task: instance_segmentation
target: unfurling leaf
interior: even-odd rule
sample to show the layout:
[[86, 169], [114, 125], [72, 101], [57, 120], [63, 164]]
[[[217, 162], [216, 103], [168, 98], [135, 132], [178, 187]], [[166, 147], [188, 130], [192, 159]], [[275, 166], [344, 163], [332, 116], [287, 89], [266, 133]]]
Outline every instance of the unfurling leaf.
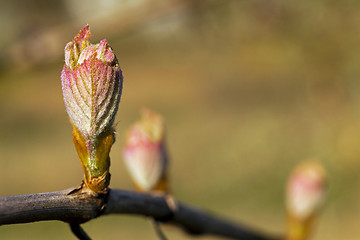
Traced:
[[109, 154], [111, 146], [115, 140], [113, 126], [121, 95], [123, 78], [122, 73], [115, 55], [105, 39], [97, 44], [92, 44], [87, 40], [90, 36], [89, 26], [85, 26], [73, 40], [66, 45], [65, 50], [65, 64], [61, 74], [62, 88], [66, 109], [73, 127], [73, 140], [85, 173], [85, 183], [92, 191], [102, 191], [108, 186], [110, 176], [109, 169], [110, 163]]

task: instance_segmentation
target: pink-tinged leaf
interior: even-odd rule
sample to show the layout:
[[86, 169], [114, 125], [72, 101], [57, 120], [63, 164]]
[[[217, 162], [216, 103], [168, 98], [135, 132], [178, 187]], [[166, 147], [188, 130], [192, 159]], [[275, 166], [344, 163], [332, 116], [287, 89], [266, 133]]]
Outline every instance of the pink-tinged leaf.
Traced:
[[[115, 56], [106, 40], [102, 40], [100, 44], [92, 45], [85, 43], [90, 33], [88, 28], [84, 29], [67, 46], [77, 46], [70, 50], [66, 49], [65, 54], [75, 57], [76, 61], [74, 66], [68, 64], [67, 62], [72, 62], [67, 60], [65, 64], [61, 75], [63, 92], [66, 109], [72, 122], [85, 137], [94, 137], [100, 134], [106, 129], [111, 127], [114, 121], [120, 99], [122, 86], [122, 75]], [[84, 46], [88, 45], [78, 54], [79, 45]]]

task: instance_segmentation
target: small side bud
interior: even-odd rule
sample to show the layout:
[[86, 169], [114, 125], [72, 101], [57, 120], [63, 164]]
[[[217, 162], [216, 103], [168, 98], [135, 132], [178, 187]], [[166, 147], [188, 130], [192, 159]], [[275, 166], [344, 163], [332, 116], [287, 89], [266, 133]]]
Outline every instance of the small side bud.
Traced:
[[89, 26], [85, 26], [73, 40], [66, 45], [65, 50], [65, 63], [61, 74], [62, 88], [66, 109], [73, 127], [73, 140], [85, 173], [85, 183], [87, 187], [96, 192], [101, 191], [108, 187], [110, 175], [109, 171], [110, 161], [109, 154], [111, 147], [115, 140], [113, 126], [121, 95], [123, 78], [122, 73], [115, 55], [105, 39], [97, 44], [91, 44], [88, 40], [90, 36]]
[[135, 123], [128, 132], [126, 139], [125, 148], [123, 153], [125, 164], [138, 190], [145, 192], [153, 191], [166, 192], [168, 191], [167, 175], [167, 169], [168, 161], [165, 144], [165, 124], [162, 116], [148, 109], [143, 109], [141, 113], [141, 120]]
[[286, 191], [286, 206], [288, 218], [287, 235], [287, 240], [303, 240], [307, 239], [316, 218], [323, 204], [325, 196], [325, 189], [326, 181], [325, 170], [319, 162], [311, 160], [313, 161], [307, 161], [300, 164], [295, 168], [288, 181]]

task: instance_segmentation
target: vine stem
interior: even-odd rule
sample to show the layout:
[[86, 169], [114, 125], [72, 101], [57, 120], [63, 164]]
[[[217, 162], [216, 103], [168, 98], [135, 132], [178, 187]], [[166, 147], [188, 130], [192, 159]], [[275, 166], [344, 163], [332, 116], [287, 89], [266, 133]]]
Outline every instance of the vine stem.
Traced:
[[58, 220], [73, 224], [72, 227], [78, 227], [74, 224], [80, 224], [100, 216], [112, 214], [129, 214], [141, 216], [146, 216], [160, 222], [177, 226], [189, 234], [196, 235], [211, 235], [220, 236], [232, 239], [251, 240], [273, 240], [282, 238], [273, 237], [254, 229], [244, 225], [234, 223], [209, 214], [199, 209], [177, 202], [177, 212], [170, 209], [164, 197], [130, 191], [111, 189], [104, 193], [97, 194], [80, 187], [60, 191], [26, 195], [0, 197], [0, 225], [9, 224], [26, 223], [38, 221], [54, 220]]

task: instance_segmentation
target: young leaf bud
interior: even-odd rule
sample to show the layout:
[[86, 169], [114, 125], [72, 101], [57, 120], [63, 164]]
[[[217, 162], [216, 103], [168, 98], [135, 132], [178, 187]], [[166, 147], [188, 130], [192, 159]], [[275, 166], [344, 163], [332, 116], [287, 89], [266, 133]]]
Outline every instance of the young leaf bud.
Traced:
[[146, 192], [152, 191], [167, 192], [168, 190], [167, 175], [167, 168], [168, 162], [165, 144], [165, 124], [162, 116], [148, 109], [143, 109], [141, 113], [141, 120], [137, 122], [133, 125], [128, 133], [126, 140], [124, 152], [123, 153], [125, 164], [138, 190]]
[[325, 195], [325, 185], [326, 180], [325, 171], [320, 163], [313, 161], [306, 161], [297, 166], [288, 181], [286, 192], [286, 203], [288, 218], [288, 240], [301, 240], [306, 239], [310, 231], [314, 221], [323, 203]]
[[62, 88], [66, 109], [73, 127], [73, 140], [85, 173], [85, 183], [87, 187], [96, 192], [102, 191], [108, 186], [110, 175], [109, 170], [110, 162], [109, 155], [110, 149], [115, 139], [114, 136], [113, 124], [121, 96], [123, 76], [115, 55], [105, 39], [97, 44], [91, 44], [87, 39], [91, 36], [88, 24], [78, 34], [73, 40], [66, 45], [65, 50], [65, 64], [61, 73]]

